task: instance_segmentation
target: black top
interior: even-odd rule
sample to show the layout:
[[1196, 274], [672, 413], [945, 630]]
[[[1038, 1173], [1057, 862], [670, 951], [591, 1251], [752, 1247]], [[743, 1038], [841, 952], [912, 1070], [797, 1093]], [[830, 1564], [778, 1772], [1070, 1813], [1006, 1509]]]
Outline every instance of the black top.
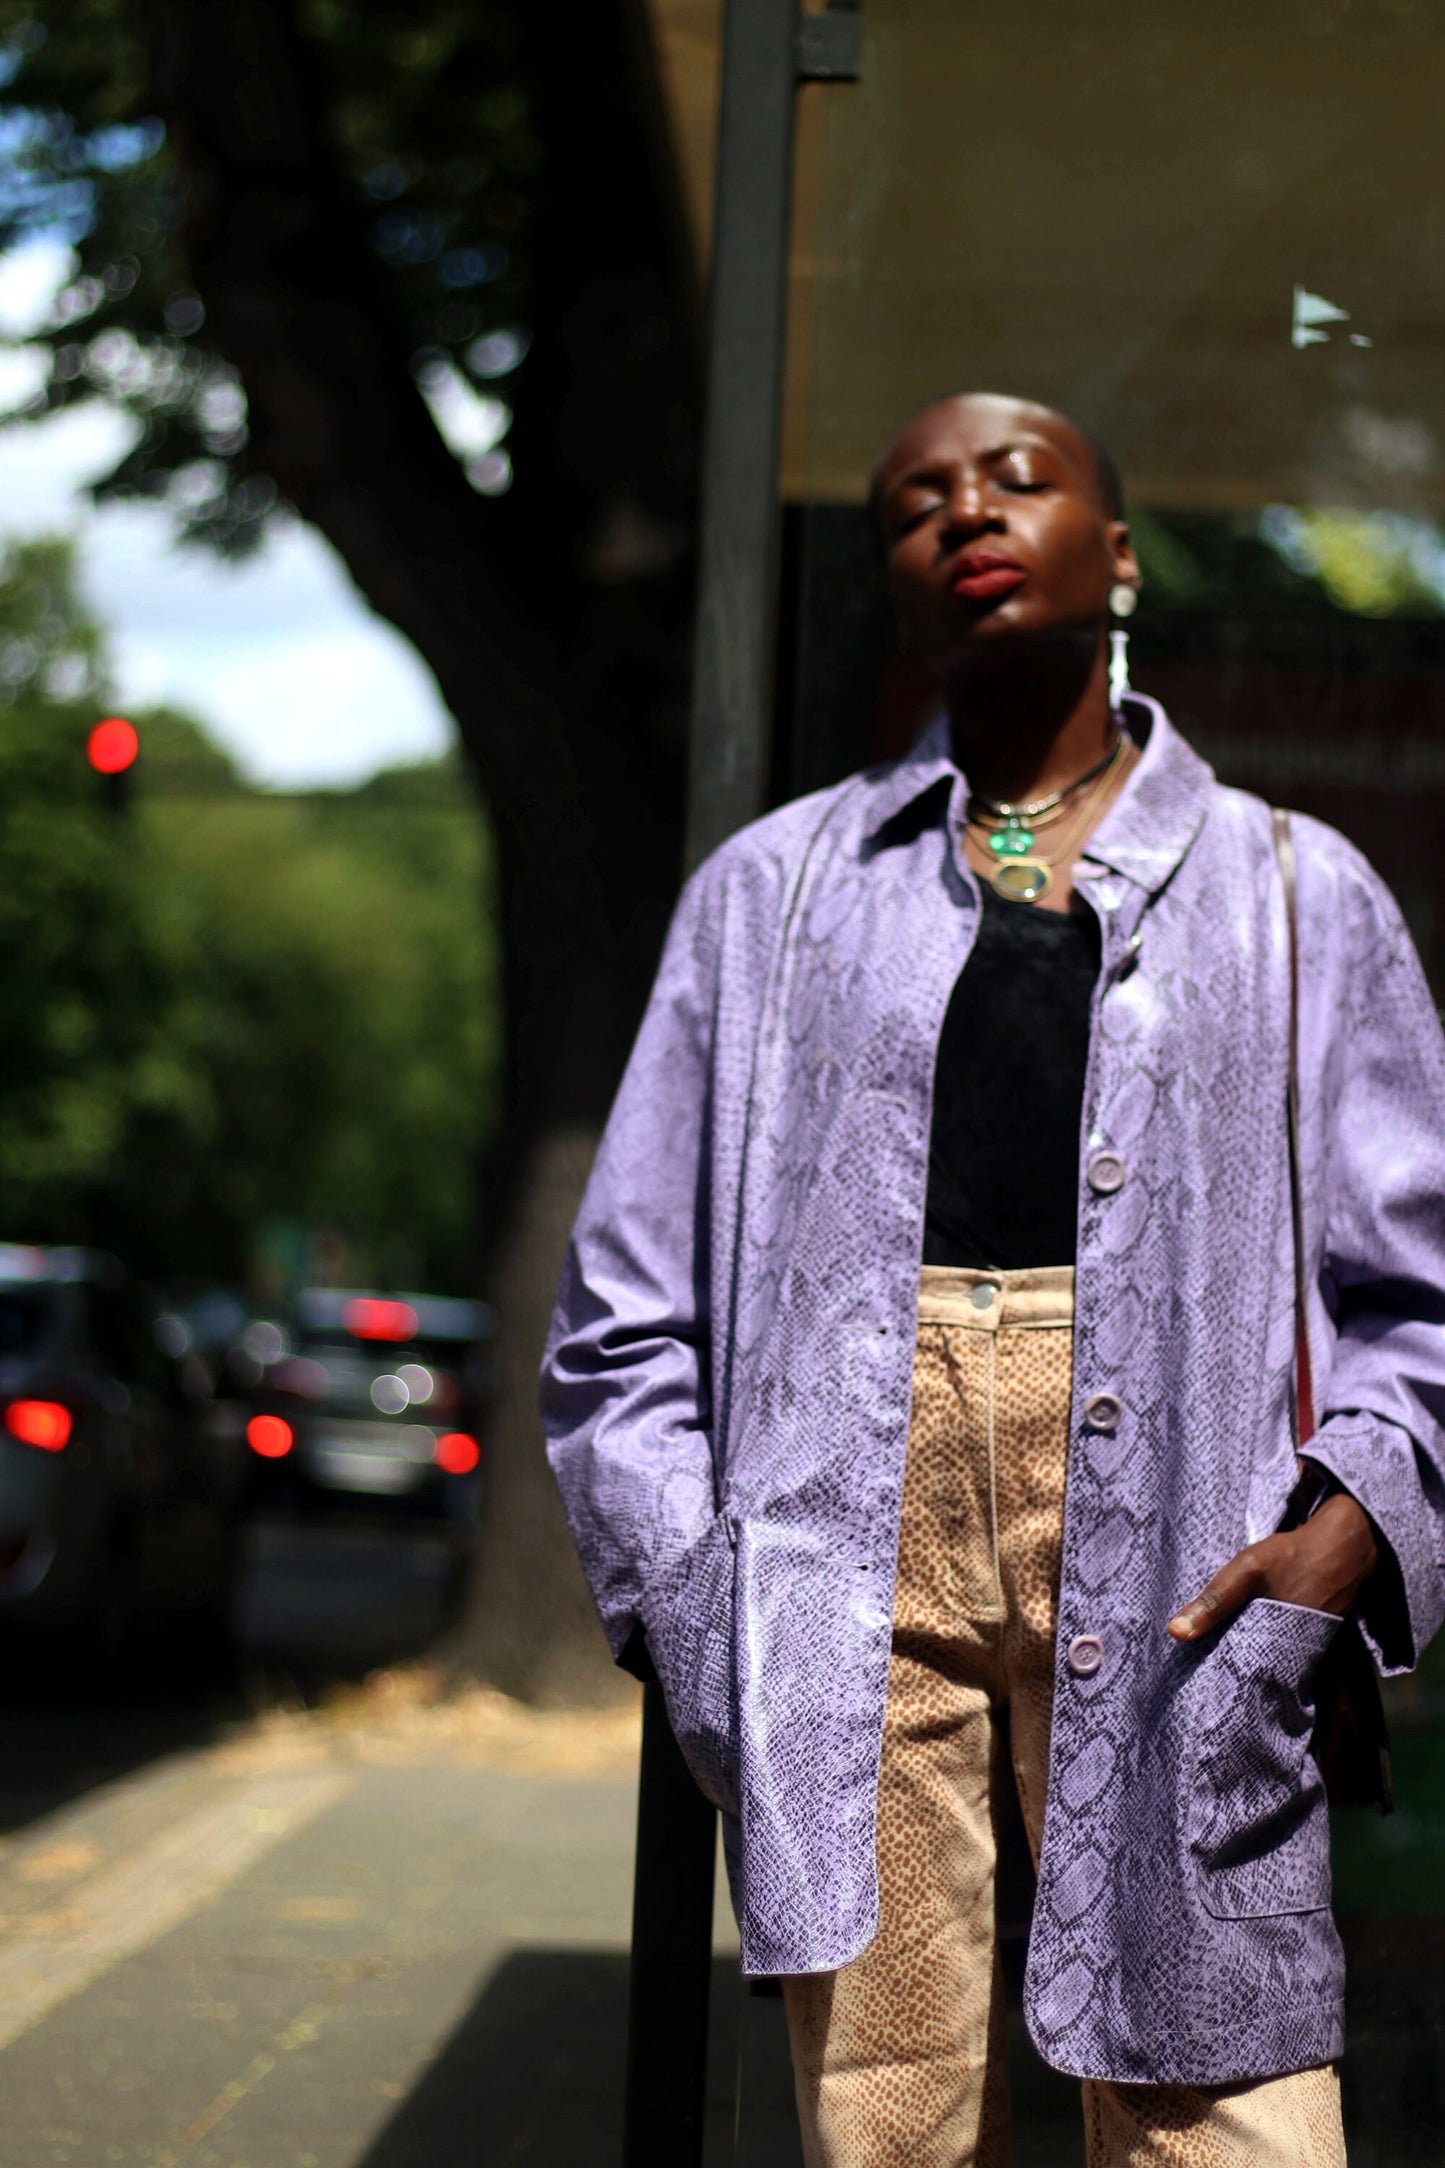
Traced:
[[924, 1264], [1012, 1269], [1075, 1263], [1080, 1140], [1092, 993], [1099, 967], [1098, 924], [1088, 907], [1060, 913], [1002, 898], [984, 881], [982, 917], [975, 946], [954, 988], [941, 1033], [935, 1077], [923, 1257]]

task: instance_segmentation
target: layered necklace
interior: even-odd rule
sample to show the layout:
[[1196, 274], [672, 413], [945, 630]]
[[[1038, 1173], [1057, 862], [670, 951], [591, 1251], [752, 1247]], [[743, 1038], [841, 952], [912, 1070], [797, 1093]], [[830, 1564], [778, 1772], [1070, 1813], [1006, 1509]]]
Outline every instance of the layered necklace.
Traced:
[[[1132, 750], [1132, 741], [1121, 727], [1109, 752], [1090, 769], [1060, 790], [1028, 804], [996, 801], [976, 792], [970, 797], [966, 825], [978, 845], [993, 861], [989, 877], [996, 892], [1013, 900], [1034, 903], [1047, 894], [1052, 884], [1054, 869], [1084, 836], [1103, 799]], [[1062, 824], [1062, 835], [1048, 837], [1049, 849], [1038, 849], [1038, 834]]]

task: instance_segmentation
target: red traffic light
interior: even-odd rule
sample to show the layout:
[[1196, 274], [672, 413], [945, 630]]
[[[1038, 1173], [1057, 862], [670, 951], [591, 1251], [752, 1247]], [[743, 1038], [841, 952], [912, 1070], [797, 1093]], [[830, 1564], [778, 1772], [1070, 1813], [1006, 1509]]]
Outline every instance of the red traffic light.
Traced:
[[94, 770], [103, 776], [115, 776], [123, 773], [135, 763], [139, 750], [139, 738], [134, 726], [123, 718], [113, 717], [99, 721], [89, 733], [86, 746], [87, 759]]

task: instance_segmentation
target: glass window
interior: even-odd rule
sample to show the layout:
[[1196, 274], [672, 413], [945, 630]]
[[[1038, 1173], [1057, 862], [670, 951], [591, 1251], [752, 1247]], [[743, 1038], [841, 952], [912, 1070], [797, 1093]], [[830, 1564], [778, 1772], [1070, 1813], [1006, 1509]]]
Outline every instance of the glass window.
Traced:
[[890, 661], [862, 501], [872, 460], [917, 405], [956, 388], [1020, 392], [1072, 412], [1112, 448], [1125, 476], [1146, 585], [1131, 631], [1135, 683], [1158, 696], [1224, 778], [1324, 818], [1359, 842], [1401, 900], [1436, 986], [1445, 992], [1445, 876], [1438, 847], [1445, 786], [1445, 145], [1439, 123], [1442, 16], [1423, 0], [1221, 0], [1206, 9], [1131, 0], [1095, 16], [1054, 0], [980, 14], [942, 0], [866, 0], [863, 83], [804, 91], [784, 475], [798, 630], [785, 681], [780, 780], [804, 788], [905, 741], [916, 722], [920, 690]]

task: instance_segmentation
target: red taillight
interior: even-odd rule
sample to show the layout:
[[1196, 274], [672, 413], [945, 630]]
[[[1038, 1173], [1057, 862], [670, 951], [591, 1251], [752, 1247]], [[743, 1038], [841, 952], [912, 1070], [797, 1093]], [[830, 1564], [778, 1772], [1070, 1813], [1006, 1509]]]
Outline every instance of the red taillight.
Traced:
[[23, 1399], [10, 1402], [4, 1412], [5, 1428], [19, 1441], [44, 1451], [58, 1452], [64, 1449], [71, 1435], [72, 1412], [62, 1404], [48, 1401]]
[[417, 1313], [407, 1303], [377, 1298], [355, 1298], [346, 1304], [343, 1311], [343, 1325], [352, 1336], [361, 1339], [401, 1342], [412, 1340], [418, 1329]]
[[435, 1461], [445, 1472], [455, 1475], [469, 1474], [479, 1465], [480, 1450], [476, 1440], [467, 1433], [455, 1432], [446, 1434], [438, 1439], [435, 1448]]
[[264, 1459], [279, 1459], [285, 1457], [292, 1449], [294, 1438], [292, 1427], [282, 1419], [273, 1415], [259, 1414], [250, 1419], [246, 1428], [246, 1440], [251, 1449]]

